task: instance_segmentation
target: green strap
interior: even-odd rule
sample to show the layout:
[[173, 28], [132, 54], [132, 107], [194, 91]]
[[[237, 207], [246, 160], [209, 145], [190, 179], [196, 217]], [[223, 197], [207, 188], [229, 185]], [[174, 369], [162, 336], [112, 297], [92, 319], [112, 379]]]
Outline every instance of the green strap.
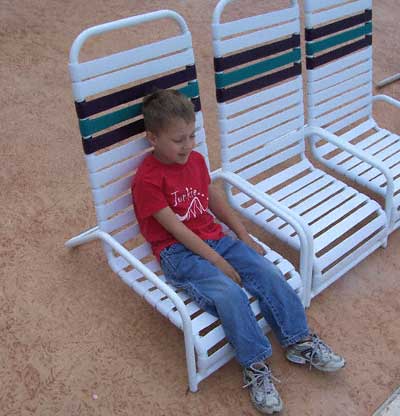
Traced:
[[[83, 137], [88, 137], [93, 134], [135, 117], [142, 113], [142, 103], [138, 103], [115, 111], [93, 119], [79, 119], [79, 125], [80, 131]], [[197, 81], [192, 81], [186, 86], [179, 89], [178, 90], [190, 98], [197, 97], [199, 94], [199, 90]]]
[[306, 55], [311, 56], [319, 52], [332, 47], [368, 34], [372, 33], [372, 22], [368, 22], [358, 28], [349, 30], [339, 34], [329, 37], [320, 41], [312, 42], [308, 42], [306, 45]]
[[300, 48], [294, 48], [293, 50], [285, 54], [259, 62], [255, 64], [241, 68], [237, 70], [226, 73], [216, 73], [215, 76], [216, 88], [220, 89], [232, 84], [239, 82], [252, 77], [288, 64], [294, 62], [301, 60], [301, 53]]

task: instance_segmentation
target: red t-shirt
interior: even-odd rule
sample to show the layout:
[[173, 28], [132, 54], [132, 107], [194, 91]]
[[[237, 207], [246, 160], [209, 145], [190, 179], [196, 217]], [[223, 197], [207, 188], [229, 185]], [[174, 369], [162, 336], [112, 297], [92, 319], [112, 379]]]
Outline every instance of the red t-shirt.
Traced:
[[203, 240], [207, 239], [214, 240], [219, 239], [223, 236], [222, 227], [215, 222], [214, 218], [208, 211], [208, 187], [211, 181], [206, 163], [202, 155], [193, 150], [185, 164], [163, 164], [151, 154], [144, 159], [137, 172], [132, 184], [132, 192], [135, 212], [142, 234], [151, 245], [153, 252], [158, 259], [162, 250], [178, 241], [153, 217], [155, 213], [168, 206], [172, 209], [178, 219]]

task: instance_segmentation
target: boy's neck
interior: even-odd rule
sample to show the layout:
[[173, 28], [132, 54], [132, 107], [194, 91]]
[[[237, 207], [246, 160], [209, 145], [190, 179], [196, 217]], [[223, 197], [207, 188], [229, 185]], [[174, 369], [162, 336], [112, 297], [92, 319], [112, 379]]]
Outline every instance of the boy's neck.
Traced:
[[165, 161], [163, 157], [158, 154], [157, 153], [154, 149], [151, 154], [160, 164], [167, 166], [171, 166], [182, 167], [186, 165], [190, 158], [191, 153], [192, 155], [193, 149], [191, 152], [186, 163], [182, 164], [175, 162], [171, 162]]

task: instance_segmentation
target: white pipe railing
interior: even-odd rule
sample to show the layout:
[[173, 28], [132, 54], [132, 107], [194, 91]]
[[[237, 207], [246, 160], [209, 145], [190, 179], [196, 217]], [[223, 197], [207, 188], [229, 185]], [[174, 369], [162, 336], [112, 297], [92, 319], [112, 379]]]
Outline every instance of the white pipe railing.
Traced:
[[100, 34], [119, 29], [135, 25], [165, 18], [170, 18], [176, 21], [180, 26], [182, 33], [188, 32], [188, 27], [183, 17], [176, 12], [171, 10], [160, 10], [143, 15], [133, 16], [126, 18], [94, 26], [83, 31], [77, 36], [72, 45], [70, 51], [70, 64], [74, 64], [79, 63], [79, 54], [83, 45], [89, 38]]
[[389, 96], [380, 94], [372, 97], [373, 102], [378, 101], [382, 101], [392, 105], [398, 108], [400, 108], [400, 101], [397, 100]]

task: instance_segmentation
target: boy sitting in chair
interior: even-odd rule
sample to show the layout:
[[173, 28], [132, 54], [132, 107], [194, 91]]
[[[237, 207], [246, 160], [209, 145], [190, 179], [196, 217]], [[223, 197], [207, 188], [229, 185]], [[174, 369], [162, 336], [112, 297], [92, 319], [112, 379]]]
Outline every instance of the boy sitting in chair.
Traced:
[[[228, 340], [235, 350], [237, 360], [243, 368], [245, 387], [249, 387], [252, 401], [257, 409], [263, 413], [271, 414], [282, 410], [282, 401], [273, 383], [271, 372], [265, 360], [272, 355], [270, 342], [260, 329], [241, 285], [252, 295], [258, 299], [262, 313], [282, 346], [286, 349], [286, 358], [297, 364], [308, 364], [322, 371], [335, 371], [345, 366], [345, 360], [330, 349], [321, 339], [310, 333], [301, 301], [275, 265], [263, 257], [264, 251], [249, 235], [244, 226], [210, 179], [209, 173], [203, 156], [195, 150], [195, 116], [193, 106], [190, 100], [176, 90], [160, 90], [144, 98], [143, 111], [147, 137], [155, 150], [145, 158], [138, 170], [132, 185], [135, 211], [142, 234], [151, 245], [155, 255], [160, 262], [166, 279], [176, 287], [184, 289], [202, 308], [220, 319]], [[224, 223], [237, 235], [238, 240], [225, 235], [209, 211], [220, 221]]]

